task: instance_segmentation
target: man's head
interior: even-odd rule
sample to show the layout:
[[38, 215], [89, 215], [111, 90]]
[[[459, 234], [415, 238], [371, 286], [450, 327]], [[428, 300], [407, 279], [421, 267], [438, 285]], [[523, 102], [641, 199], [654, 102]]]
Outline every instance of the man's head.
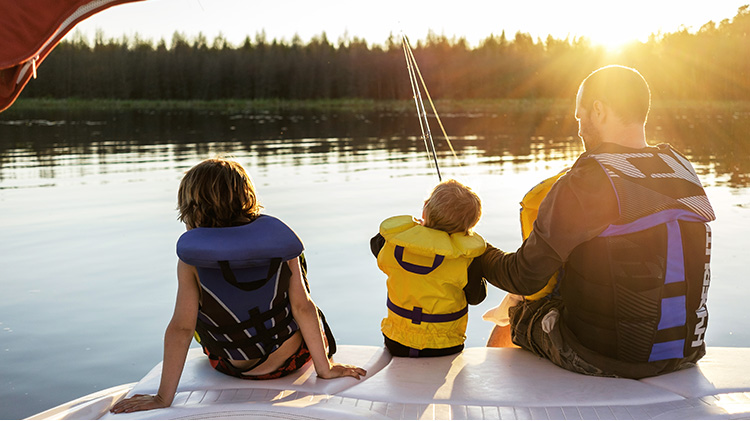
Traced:
[[430, 196], [425, 202], [423, 210], [424, 226], [450, 233], [462, 232], [468, 234], [478, 222], [481, 216], [481, 201], [478, 195], [468, 187], [452, 179], [438, 184], [433, 190]]
[[606, 139], [609, 129], [621, 127], [642, 130], [646, 122], [650, 106], [650, 89], [644, 78], [637, 70], [623, 66], [611, 65], [599, 69], [591, 73], [581, 84], [578, 91], [576, 102], [576, 118], [579, 123], [579, 135], [583, 140], [587, 150], [595, 147], [605, 141], [616, 141], [620, 139]]

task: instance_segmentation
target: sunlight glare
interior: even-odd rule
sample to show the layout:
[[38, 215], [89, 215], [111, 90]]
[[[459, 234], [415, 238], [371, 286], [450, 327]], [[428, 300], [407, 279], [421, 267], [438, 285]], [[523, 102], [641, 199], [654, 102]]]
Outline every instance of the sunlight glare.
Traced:
[[747, 413], [750, 409], [750, 404], [745, 394], [739, 393], [727, 393], [719, 395], [716, 401], [716, 405], [726, 411], [726, 413], [730, 415]]
[[652, 33], [656, 32], [652, 14], [644, 14], [643, 9], [631, 3], [587, 2], [581, 2], [583, 6], [577, 25], [573, 26], [578, 34], [589, 39], [592, 44], [602, 46], [610, 52], [614, 52], [633, 42], [645, 42]]

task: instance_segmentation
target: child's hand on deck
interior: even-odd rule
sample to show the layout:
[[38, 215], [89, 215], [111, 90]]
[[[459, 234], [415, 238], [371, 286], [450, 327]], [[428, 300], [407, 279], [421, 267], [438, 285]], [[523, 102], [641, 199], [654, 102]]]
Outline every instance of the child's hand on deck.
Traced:
[[113, 413], [127, 413], [146, 410], [168, 407], [171, 405], [165, 402], [162, 398], [157, 395], [148, 395], [138, 394], [123, 400], [115, 404], [110, 411]]
[[326, 379], [330, 379], [348, 376], [353, 377], [359, 380], [361, 376], [366, 376], [366, 370], [352, 365], [334, 363], [332, 362], [328, 373], [318, 373], [317, 376]]

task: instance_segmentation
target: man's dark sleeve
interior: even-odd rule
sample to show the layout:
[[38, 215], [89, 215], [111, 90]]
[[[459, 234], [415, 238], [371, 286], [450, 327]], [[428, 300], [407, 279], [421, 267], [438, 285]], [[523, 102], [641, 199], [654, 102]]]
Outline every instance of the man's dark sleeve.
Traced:
[[[507, 253], [488, 244], [487, 248], [483, 255], [476, 259], [481, 267], [485, 277], [490, 284], [513, 294], [530, 295], [539, 291], [546, 285], [549, 279], [562, 264], [559, 260], [555, 258], [556, 254], [549, 246], [542, 242], [538, 248], [530, 247], [526, 253]], [[528, 258], [530, 253], [534, 255], [531, 259]]]
[[479, 258], [475, 258], [472, 262], [468, 269], [468, 280], [467, 285], [463, 288], [468, 304], [473, 305], [479, 304], [486, 298], [487, 292], [487, 286], [486, 281], [484, 278], [482, 267]]
[[376, 257], [377, 257], [380, 251], [383, 247], [385, 245], [385, 241], [384, 237], [380, 234], [378, 232], [370, 241], [370, 246], [372, 254]]
[[611, 182], [602, 168], [593, 160], [587, 160], [575, 165], [573, 169], [557, 181], [541, 204], [538, 217], [529, 236], [515, 252], [508, 253], [488, 245], [484, 254], [479, 258], [485, 278], [493, 285], [514, 294], [529, 295], [537, 292], [545, 286], [549, 279], [566, 261], [574, 248], [596, 236], [617, 219], [619, 212], [615, 195]]

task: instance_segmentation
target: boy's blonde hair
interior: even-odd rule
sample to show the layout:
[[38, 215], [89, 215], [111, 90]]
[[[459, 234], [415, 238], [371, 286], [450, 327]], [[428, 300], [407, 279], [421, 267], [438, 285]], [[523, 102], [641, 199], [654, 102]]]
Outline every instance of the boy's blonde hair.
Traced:
[[455, 180], [451, 179], [439, 184], [434, 188], [430, 196], [425, 202], [424, 206], [425, 226], [431, 228], [440, 230], [450, 233], [462, 232], [466, 234], [470, 233], [472, 228], [477, 224], [481, 216], [481, 201], [478, 195], [468, 187]]
[[193, 167], [185, 174], [180, 184], [178, 192], [178, 219], [186, 224], [188, 228], [207, 227], [229, 227], [249, 223], [259, 215], [261, 207], [258, 202], [254, 187], [247, 173], [239, 163], [222, 158], [206, 159]]

